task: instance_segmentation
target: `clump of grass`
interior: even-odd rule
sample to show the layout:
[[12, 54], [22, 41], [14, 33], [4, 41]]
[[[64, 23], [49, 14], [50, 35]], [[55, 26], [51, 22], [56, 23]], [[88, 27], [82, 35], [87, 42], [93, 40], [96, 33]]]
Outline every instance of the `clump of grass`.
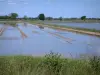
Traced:
[[7, 22], [6, 24], [10, 25], [14, 27], [16, 27], [16, 22]]
[[10, 25], [14, 27], [18, 26], [17, 25], [16, 26], [17, 22], [2, 22], [2, 24], [6, 25]]
[[94, 71], [94, 73], [99, 75], [100, 73], [100, 57], [97, 56], [93, 56], [95, 57], [90, 58], [90, 63], [91, 67]]

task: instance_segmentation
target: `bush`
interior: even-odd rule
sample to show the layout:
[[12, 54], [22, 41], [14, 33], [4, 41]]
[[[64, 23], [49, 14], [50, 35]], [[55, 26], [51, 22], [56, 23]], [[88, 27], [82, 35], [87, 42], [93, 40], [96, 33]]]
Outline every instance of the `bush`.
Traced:
[[[41, 73], [39, 75], [43, 74], [44, 75], [60, 75], [60, 71], [62, 67], [62, 62], [61, 55], [57, 53], [50, 52], [50, 54], [45, 55], [45, 57], [44, 58], [38, 66], [39, 66], [38, 68], [38, 72], [39, 72]], [[41, 71], [42, 72], [40, 72], [40, 71]]]

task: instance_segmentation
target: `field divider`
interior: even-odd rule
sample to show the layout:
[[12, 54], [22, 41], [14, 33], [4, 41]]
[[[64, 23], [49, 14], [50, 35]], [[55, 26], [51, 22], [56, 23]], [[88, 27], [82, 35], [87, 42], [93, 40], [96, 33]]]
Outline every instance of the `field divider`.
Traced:
[[2, 35], [5, 30], [6, 30], [8, 26], [3, 26], [0, 30], [0, 37]]
[[28, 37], [21, 29], [17, 27], [18, 30], [20, 31], [22, 38], [27, 38]]
[[70, 40], [58, 34], [49, 32], [48, 33], [59, 37], [63, 39], [69, 43], [71, 43], [72, 40]]
[[[56, 33], [51, 33], [53, 32], [45, 31], [50, 34], [61, 38], [67, 42], [71, 44], [73, 44], [70, 42], [75, 41], [73, 39], [65, 37]], [[37, 25], [40, 26], [40, 24]], [[44, 27], [44, 26], [43, 25], [43, 27]], [[43, 29], [43, 31], [44, 31], [44, 30]]]
[[[54, 33], [47, 31], [46, 32], [54, 36], [60, 37], [61, 38], [67, 42], [71, 44], [73, 44], [70, 42], [74, 41], [72, 39], [64, 37], [64, 36]], [[43, 29], [43, 31], [44, 31], [44, 30]]]

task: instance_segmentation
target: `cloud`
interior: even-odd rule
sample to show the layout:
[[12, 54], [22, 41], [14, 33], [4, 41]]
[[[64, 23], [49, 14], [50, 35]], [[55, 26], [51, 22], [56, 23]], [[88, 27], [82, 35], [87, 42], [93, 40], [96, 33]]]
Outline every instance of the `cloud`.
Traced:
[[17, 4], [11, 0], [8, 0], [8, 4]]
[[15, 3], [7, 3], [10, 4], [17, 4]]

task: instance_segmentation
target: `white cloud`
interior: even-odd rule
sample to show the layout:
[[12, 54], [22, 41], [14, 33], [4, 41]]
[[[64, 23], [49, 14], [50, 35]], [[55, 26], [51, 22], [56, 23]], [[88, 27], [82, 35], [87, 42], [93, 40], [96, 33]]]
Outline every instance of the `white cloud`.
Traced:
[[15, 3], [7, 3], [10, 4], [17, 4]]
[[0, 2], [7, 2], [7, 4], [16, 4], [16, 3], [12, 1], [14, 0], [0, 0]]
[[11, 0], [6, 1], [9, 3], [7, 4], [17, 4]]

